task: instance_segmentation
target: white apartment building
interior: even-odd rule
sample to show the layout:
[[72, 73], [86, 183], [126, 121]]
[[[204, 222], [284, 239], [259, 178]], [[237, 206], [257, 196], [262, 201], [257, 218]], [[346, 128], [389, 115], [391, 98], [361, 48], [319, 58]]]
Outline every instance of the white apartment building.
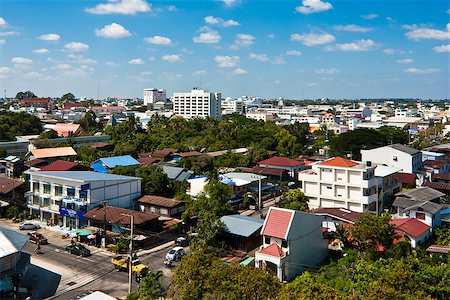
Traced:
[[340, 157], [335, 157], [313, 165], [311, 169], [305, 170], [299, 173], [299, 178], [300, 186], [303, 192], [309, 199], [309, 209], [315, 209], [320, 207], [327, 208], [331, 208], [335, 207], [348, 209], [357, 212], [375, 211], [378, 198], [378, 180], [375, 176], [375, 167], [368, 163], [367, 165], [360, 162], [353, 161]]
[[163, 89], [149, 88], [151, 89], [144, 89], [144, 95], [143, 93], [144, 99], [144, 104], [148, 107], [150, 107], [157, 102], [165, 102], [167, 99], [166, 95], [166, 91], [167, 90]]
[[26, 195], [28, 196], [27, 205], [30, 210], [30, 214], [44, 221], [55, 223], [62, 222], [63, 226], [67, 227], [78, 228], [87, 224], [87, 222], [84, 218], [84, 213], [93, 208], [102, 204], [103, 201], [107, 201], [108, 205], [124, 208], [129, 208], [133, 206], [133, 200], [141, 196], [141, 178], [86, 171], [62, 171], [60, 172], [34, 172], [30, 173], [30, 190]]
[[370, 161], [374, 163], [398, 168], [407, 173], [416, 173], [419, 169], [421, 165], [422, 161], [422, 153], [418, 150], [404, 145], [399, 144], [395, 144], [368, 150], [361, 150], [362, 161]]
[[236, 113], [241, 114], [245, 113], [244, 112], [244, 104], [242, 100], [237, 99], [231, 99], [227, 98], [227, 99], [221, 101], [222, 116], [223, 115]]
[[271, 113], [269, 113], [264, 109], [256, 109], [258, 110], [253, 110], [246, 113], [246, 118], [251, 119], [257, 120], [258, 121], [262, 121], [266, 122], [267, 121], [271, 121], [275, 120], [275, 116]]
[[175, 93], [171, 99], [174, 105], [174, 113], [176, 116], [180, 116], [186, 119], [189, 119], [193, 117], [214, 117], [220, 120], [222, 116], [221, 105], [221, 93], [212, 93], [207, 90], [194, 89], [187, 93]]

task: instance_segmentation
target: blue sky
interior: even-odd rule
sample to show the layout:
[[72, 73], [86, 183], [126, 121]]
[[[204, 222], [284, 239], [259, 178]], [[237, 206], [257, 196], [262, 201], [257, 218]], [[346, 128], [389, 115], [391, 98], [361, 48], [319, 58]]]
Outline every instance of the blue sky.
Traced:
[[0, 88], [2, 97], [5, 89], [8, 97], [15, 95], [18, 91], [31, 90], [39, 96], [60, 96], [69, 91], [80, 97], [97, 97], [97, 85], [100, 85], [100, 96], [142, 97], [143, 89], [152, 87], [168, 89], [168, 93], [188, 91], [193, 87], [200, 87], [232, 97], [251, 95], [270, 98], [282, 97], [295, 99], [346, 98], [414, 97], [428, 99], [450, 98], [449, 66], [450, 44], [450, 13], [448, 0], [393, 0], [389, 1], [369, 0], [325, 0], [267, 1], [249, 0], [201, 1], [89, 0], [65, 1], [49, 0], [2, 0], [0, 4]]

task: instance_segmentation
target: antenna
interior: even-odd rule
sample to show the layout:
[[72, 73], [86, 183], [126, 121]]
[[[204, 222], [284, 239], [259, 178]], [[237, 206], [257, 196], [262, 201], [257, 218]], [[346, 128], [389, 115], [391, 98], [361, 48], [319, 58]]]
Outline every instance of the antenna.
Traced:
[[100, 89], [99, 88], [99, 81], [98, 79], [97, 92], [97, 100], [99, 100], [99, 93]]
[[4, 99], [6, 103], [7, 98], [6, 93], [6, 89], [4, 89]]

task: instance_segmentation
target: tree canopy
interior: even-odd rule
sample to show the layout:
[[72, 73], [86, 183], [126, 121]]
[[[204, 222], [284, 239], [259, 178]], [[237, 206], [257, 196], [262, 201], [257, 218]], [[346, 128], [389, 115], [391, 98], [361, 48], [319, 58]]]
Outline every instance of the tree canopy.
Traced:
[[295, 188], [297, 189], [291, 189], [288, 193], [283, 195], [282, 199], [278, 204], [278, 206], [289, 209], [304, 211], [308, 210], [308, 199], [301, 190], [300, 188]]
[[75, 100], [75, 96], [71, 93], [70, 92], [65, 94], [61, 97], [62, 102], [63, 101], [73, 101]]
[[38, 137], [40, 139], [51, 139], [58, 138], [58, 134], [55, 130], [51, 129], [46, 131], [45, 131], [41, 133]]
[[17, 113], [6, 111], [0, 111], [0, 141], [14, 141], [16, 136], [25, 135], [35, 135], [39, 134], [43, 131], [43, 127], [41, 121], [37, 117], [24, 112]]
[[28, 98], [37, 98], [37, 97], [34, 93], [30, 91], [25, 91], [27, 92], [19, 92], [17, 93], [15, 98], [18, 100], [22, 100]]

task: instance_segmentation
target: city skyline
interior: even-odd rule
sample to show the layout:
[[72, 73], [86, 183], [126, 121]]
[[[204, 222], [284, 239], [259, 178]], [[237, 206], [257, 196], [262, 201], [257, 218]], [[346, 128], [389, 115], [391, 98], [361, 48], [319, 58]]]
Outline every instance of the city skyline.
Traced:
[[188, 92], [195, 86], [222, 93], [224, 98], [251, 95], [270, 98], [284, 97], [297, 99], [338, 98], [449, 98], [450, 9], [447, 1], [340, 1], [336, 0], [268, 1], [227, 0], [221, 1], [147, 1], [141, 0], [49, 1], [3, 1], [0, 8], [0, 88], [7, 91], [7, 96], [12, 98], [18, 91], [31, 90], [37, 95], [55, 97], [71, 91], [78, 97], [96, 97], [100, 85], [100, 97], [116, 96], [124, 98], [141, 97], [144, 88], [165, 88], [169, 96], [176, 92]]

